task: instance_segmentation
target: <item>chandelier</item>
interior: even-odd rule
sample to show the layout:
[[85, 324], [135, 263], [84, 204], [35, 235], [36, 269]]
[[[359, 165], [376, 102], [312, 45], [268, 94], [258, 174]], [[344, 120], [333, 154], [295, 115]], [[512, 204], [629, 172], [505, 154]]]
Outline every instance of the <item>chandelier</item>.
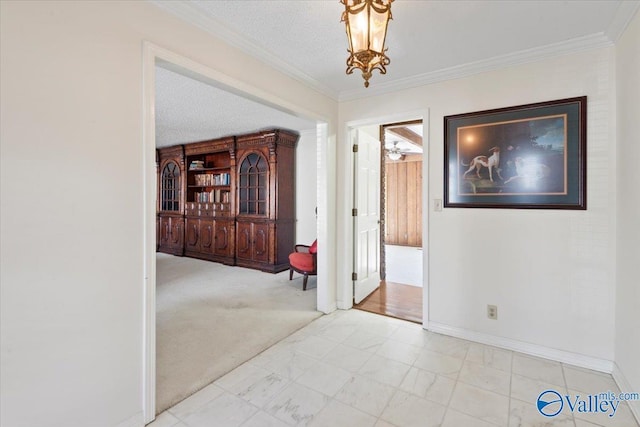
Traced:
[[386, 65], [390, 64], [390, 60], [386, 55], [385, 41], [388, 23], [391, 18], [391, 3], [395, 0], [340, 0], [345, 7], [341, 21], [345, 22], [349, 45], [349, 50], [350, 55], [347, 60], [347, 74], [352, 74], [355, 69], [359, 68], [365, 81], [364, 86], [368, 88], [373, 69], [378, 69], [381, 74], [386, 74]]

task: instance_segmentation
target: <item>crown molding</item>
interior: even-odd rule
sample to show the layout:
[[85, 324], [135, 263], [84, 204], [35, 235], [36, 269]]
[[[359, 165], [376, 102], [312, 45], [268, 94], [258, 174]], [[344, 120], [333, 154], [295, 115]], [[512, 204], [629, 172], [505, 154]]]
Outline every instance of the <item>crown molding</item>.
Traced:
[[222, 22], [208, 16], [195, 4], [188, 1], [179, 1], [147, 0], [156, 6], [220, 39], [312, 89], [336, 101], [341, 102], [388, 94], [393, 92], [470, 76], [499, 69], [589, 50], [613, 46], [640, 8], [640, 1], [621, 1], [613, 19], [606, 31], [545, 46], [530, 49], [408, 77], [380, 83], [368, 88], [359, 88], [337, 92], [288, 63], [280, 59], [240, 34], [230, 29]]
[[360, 88], [341, 92], [339, 98], [340, 102], [382, 95], [397, 91], [470, 76], [486, 72], [526, 63], [534, 62], [550, 58], [584, 51], [612, 46], [613, 42], [603, 33], [573, 39], [563, 42], [525, 50], [509, 54], [469, 63], [392, 81], [385, 83], [378, 83], [374, 86], [366, 89]]
[[295, 67], [277, 57], [240, 34], [230, 29], [222, 22], [208, 16], [196, 5], [186, 1], [147, 0], [152, 4], [224, 41], [230, 45], [235, 47], [286, 75], [302, 83], [306, 86], [336, 101], [340, 98], [338, 93]]
[[640, 8], [640, 1], [634, 0], [636, 1], [621, 1], [614, 16], [605, 33], [608, 38], [615, 44], [624, 32], [631, 21]]

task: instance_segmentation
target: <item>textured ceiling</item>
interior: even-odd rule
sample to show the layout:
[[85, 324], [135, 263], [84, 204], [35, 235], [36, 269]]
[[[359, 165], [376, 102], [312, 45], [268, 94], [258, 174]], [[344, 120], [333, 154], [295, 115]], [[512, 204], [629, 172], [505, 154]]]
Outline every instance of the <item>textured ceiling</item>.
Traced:
[[340, 100], [368, 96], [382, 90], [413, 86], [436, 78], [447, 79], [452, 73], [473, 72], [493, 66], [502, 66], [546, 56], [612, 44], [638, 8], [639, 1], [604, 0], [578, 1], [552, 0], [520, 1], [419, 1], [397, 0], [392, 3], [393, 19], [390, 23], [387, 37], [388, 55], [392, 59], [385, 76], [374, 73], [370, 89], [364, 89], [361, 75], [345, 76], [347, 45], [344, 25], [340, 21], [343, 7], [338, 0], [287, 1], [263, 0], [189, 0], [178, 2], [152, 0], [156, 4], [236, 46], [333, 97]]
[[[419, 1], [395, 0], [392, 7], [393, 19], [390, 23], [387, 44], [391, 63], [385, 76], [374, 72], [370, 88], [365, 89], [360, 74], [345, 75], [347, 44], [344, 27], [340, 19], [343, 8], [338, 0], [286, 1], [267, 0], [217, 1], [190, 0], [179, 1], [149, 0], [155, 5], [209, 32], [288, 75], [337, 100], [355, 99], [467, 75], [556, 55], [613, 45], [640, 6], [639, 0], [569, 1], [547, 0], [525, 1]], [[314, 129], [315, 124], [266, 107], [163, 69], [158, 69], [156, 96], [157, 145], [162, 146], [248, 132], [262, 128], [275, 126], [298, 130]]]
[[299, 131], [314, 130], [317, 123], [287, 114], [206, 84], [161, 67], [156, 67], [156, 147], [162, 147], [217, 138], [218, 137], [248, 133], [262, 129], [275, 127]]

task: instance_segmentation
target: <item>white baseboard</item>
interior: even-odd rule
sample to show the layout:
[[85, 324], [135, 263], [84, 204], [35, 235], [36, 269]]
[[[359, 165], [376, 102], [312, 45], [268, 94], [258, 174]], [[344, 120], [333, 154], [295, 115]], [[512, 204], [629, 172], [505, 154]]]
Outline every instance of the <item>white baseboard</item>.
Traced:
[[334, 302], [333, 304], [329, 304], [328, 306], [321, 310], [320, 309], [316, 310], [319, 311], [323, 313], [324, 314], [329, 314], [339, 309], [343, 309], [336, 304]]
[[123, 421], [117, 424], [115, 427], [142, 427], [145, 425], [142, 412], [140, 412]]
[[[612, 375], [614, 380], [622, 392], [632, 392], [636, 391], [632, 388], [626, 377], [620, 369], [618, 365], [614, 361]], [[640, 424], [640, 401], [627, 401], [629, 407], [633, 415], [638, 423]]]
[[429, 321], [428, 326], [428, 330], [447, 335], [510, 350], [530, 355], [593, 370], [610, 374], [613, 372], [614, 362], [607, 360], [583, 355], [511, 339], [472, 331], [435, 322]]

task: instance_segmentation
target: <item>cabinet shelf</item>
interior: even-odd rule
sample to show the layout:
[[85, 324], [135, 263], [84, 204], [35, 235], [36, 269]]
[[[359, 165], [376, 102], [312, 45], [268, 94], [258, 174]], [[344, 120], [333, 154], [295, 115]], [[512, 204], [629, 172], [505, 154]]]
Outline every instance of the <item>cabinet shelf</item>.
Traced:
[[[271, 129], [244, 135], [226, 137], [159, 149], [157, 153], [158, 169], [158, 203], [157, 238], [159, 251], [199, 258], [275, 273], [289, 268], [288, 255], [295, 242], [295, 150], [299, 134], [278, 129]], [[169, 162], [173, 165], [165, 171]]]
[[220, 167], [204, 168], [188, 169], [188, 172], [197, 172], [216, 171], [229, 171], [230, 169], [230, 167], [226, 166], [228, 167]]

